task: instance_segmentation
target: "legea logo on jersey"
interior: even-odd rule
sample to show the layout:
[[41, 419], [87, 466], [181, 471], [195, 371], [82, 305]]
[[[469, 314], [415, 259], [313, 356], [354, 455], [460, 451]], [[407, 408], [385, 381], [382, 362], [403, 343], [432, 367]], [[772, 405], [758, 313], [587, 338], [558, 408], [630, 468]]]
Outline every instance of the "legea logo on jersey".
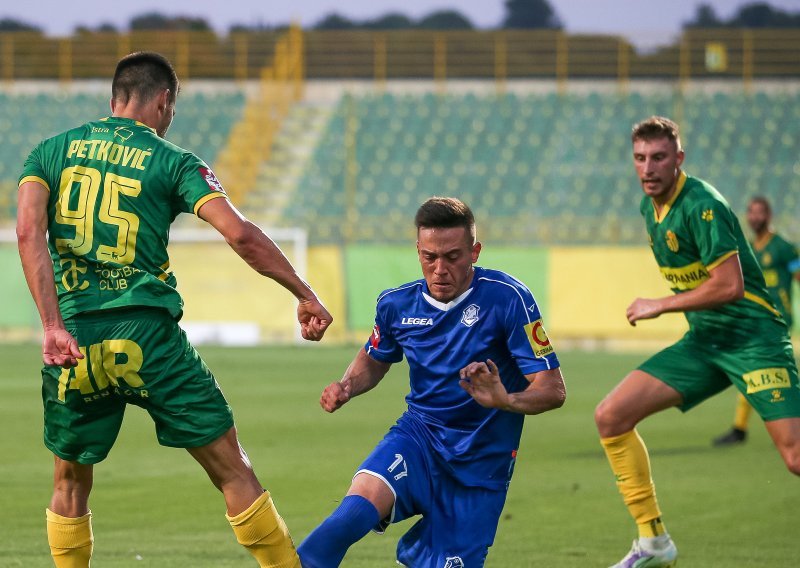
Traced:
[[202, 167], [197, 168], [203, 177], [209, 188], [215, 191], [225, 194], [225, 191], [220, 181], [216, 177], [212, 170], [208, 168]]
[[403, 317], [401, 321], [401, 325], [433, 326], [433, 319], [431, 318], [407, 317]]
[[480, 307], [474, 304], [472, 304], [464, 310], [462, 315], [461, 322], [468, 327], [472, 327], [479, 319], [479, 315]]

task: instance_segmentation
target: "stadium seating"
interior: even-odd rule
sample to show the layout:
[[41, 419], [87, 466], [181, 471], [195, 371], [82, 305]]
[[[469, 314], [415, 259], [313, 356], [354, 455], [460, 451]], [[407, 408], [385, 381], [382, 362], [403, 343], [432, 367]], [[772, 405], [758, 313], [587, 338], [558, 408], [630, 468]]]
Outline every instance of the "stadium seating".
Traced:
[[[11, 94], [0, 91], [0, 138], [4, 141], [0, 146], [0, 225], [9, 224], [15, 215], [16, 183], [24, 161], [33, 147], [43, 139], [91, 119], [109, 116], [109, 95], [106, 91], [89, 93], [61, 91], [32, 94]], [[190, 149], [212, 165], [227, 139], [228, 132], [241, 115], [244, 104], [244, 94], [238, 91], [208, 94], [202, 91], [181, 96], [174, 122], [166, 137], [179, 146]]]
[[[698, 92], [686, 97], [667, 87], [649, 92], [613, 93], [509, 93], [502, 95], [381, 93], [342, 97], [332, 110], [319, 111], [311, 102], [296, 107], [275, 147], [274, 159], [262, 184], [242, 205], [250, 216], [271, 224], [308, 227], [312, 242], [404, 242], [414, 233], [410, 221], [418, 204], [429, 195], [458, 195], [472, 205], [481, 221], [482, 238], [512, 244], [641, 244], [645, 237], [638, 214], [640, 194], [630, 163], [629, 128], [635, 121], [656, 113], [674, 117], [682, 124], [687, 171], [713, 182], [741, 214], [749, 197], [762, 193], [773, 201], [777, 224], [791, 239], [800, 240], [800, 229], [793, 220], [800, 216], [800, 92]], [[21, 165], [31, 148], [42, 139], [90, 118], [108, 115], [108, 93], [53, 91], [30, 94], [0, 93], [0, 225], [10, 226], [15, 212], [16, 181]], [[233, 125], [242, 115], [245, 95], [239, 91], [200, 91], [182, 96], [168, 139], [191, 150], [213, 165]], [[293, 144], [312, 158], [290, 164]]]
[[603, 242], [640, 244], [644, 238], [638, 211], [640, 193], [630, 162], [630, 127], [636, 121], [656, 113], [675, 117], [682, 125], [687, 157], [685, 169], [714, 183], [741, 213], [749, 196], [763, 193], [774, 201], [776, 213], [785, 226], [800, 213], [800, 167], [796, 148], [800, 138], [800, 95], [793, 93], [701, 93], [683, 97], [667, 88], [653, 93], [589, 94], [421, 95], [380, 94], [341, 99], [298, 187], [297, 194], [283, 213], [284, 222], [310, 227], [312, 241], [404, 241], [414, 231], [409, 222], [417, 205], [429, 195], [458, 195], [472, 205], [484, 225], [483, 237], [510, 243], [586, 243]]

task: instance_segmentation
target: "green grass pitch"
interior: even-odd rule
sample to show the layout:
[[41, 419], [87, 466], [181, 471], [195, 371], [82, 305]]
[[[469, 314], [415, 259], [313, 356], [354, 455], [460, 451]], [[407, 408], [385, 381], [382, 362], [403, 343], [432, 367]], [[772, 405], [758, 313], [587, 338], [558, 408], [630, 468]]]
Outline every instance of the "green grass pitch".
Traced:
[[[356, 467], [402, 411], [407, 385], [406, 366], [398, 364], [377, 388], [330, 416], [317, 405], [319, 392], [331, 380], [338, 379], [358, 347], [330, 348], [323, 345], [304, 348], [201, 348], [201, 352], [215, 373], [235, 412], [240, 437], [263, 484], [269, 488], [297, 543], [338, 504]], [[800, 484], [786, 470], [759, 420], [753, 422], [750, 441], [745, 446], [723, 450], [711, 449], [709, 440], [729, 425], [735, 400], [730, 390], [688, 414], [670, 410], [645, 422], [639, 429], [650, 449], [654, 475], [666, 525], [679, 545], [681, 567], [797, 567]], [[566, 352], [560, 354], [568, 389], [568, 403], [560, 410], [527, 419], [515, 474], [497, 536], [487, 561], [487, 567], [566, 567], [607, 566], [623, 556], [635, 534], [597, 440], [592, 415], [595, 404], [643, 355]], [[209, 567], [256, 566], [247, 553], [237, 545], [225, 519], [223, 500], [185, 451], [158, 447], [148, 415], [136, 407], [129, 407], [120, 438], [108, 459], [97, 467], [91, 504], [95, 537], [94, 567]], [[41, 415], [38, 347], [0, 345], [2, 409], [0, 436], [0, 567], [51, 567], [44, 528], [44, 513], [51, 491], [51, 456], [41, 443]], [[381, 568], [394, 566], [394, 546], [408, 524], [395, 525], [383, 536], [369, 535], [351, 549], [344, 562], [345, 567]]]

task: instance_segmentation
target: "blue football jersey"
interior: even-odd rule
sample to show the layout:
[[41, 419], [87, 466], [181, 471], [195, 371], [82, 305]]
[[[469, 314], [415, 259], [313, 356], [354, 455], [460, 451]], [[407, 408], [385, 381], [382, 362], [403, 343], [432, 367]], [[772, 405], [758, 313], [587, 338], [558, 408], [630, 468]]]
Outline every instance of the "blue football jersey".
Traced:
[[406, 398], [408, 409], [398, 422], [398, 426], [422, 439], [437, 459], [464, 485], [499, 489], [506, 487], [511, 475], [525, 415], [481, 407], [459, 384], [459, 371], [471, 362], [492, 359], [498, 367], [501, 380], [510, 393], [522, 391], [530, 384], [524, 375], [558, 367], [559, 363], [544, 329], [541, 315], [533, 295], [524, 284], [503, 272], [476, 267], [471, 288], [449, 303], [442, 303], [430, 296], [424, 278], [384, 292], [378, 297], [374, 330], [365, 347], [367, 353], [376, 360], [389, 363], [400, 362], [405, 355], [410, 368], [410, 392]]

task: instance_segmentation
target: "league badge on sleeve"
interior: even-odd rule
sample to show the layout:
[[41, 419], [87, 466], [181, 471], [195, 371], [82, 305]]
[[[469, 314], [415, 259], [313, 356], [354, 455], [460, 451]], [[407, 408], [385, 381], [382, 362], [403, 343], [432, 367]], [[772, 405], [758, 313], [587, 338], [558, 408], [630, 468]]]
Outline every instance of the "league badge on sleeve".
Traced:
[[216, 177], [212, 170], [206, 167], [199, 167], [198, 170], [200, 174], [210, 189], [224, 194], [226, 193], [220, 181]]
[[380, 330], [379, 326], [375, 323], [372, 333], [370, 337], [369, 342], [372, 348], [377, 349], [379, 348], [380, 340]]
[[543, 357], [552, 353], [554, 350], [543, 326], [542, 319], [539, 319], [524, 326], [528, 340], [536, 357]]

